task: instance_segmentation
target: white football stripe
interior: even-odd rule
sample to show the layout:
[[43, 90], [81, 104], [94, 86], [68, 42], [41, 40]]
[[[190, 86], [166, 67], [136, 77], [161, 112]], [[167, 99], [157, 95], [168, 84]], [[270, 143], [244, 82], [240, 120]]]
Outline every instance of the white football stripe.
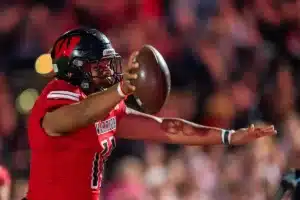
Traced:
[[79, 97], [75, 97], [70, 95], [60, 94], [51, 94], [51, 93], [47, 95], [47, 98], [50, 99], [66, 99], [75, 101], [79, 101]]
[[52, 91], [48, 94], [59, 94], [68, 95], [76, 97], [79, 97], [81, 95], [73, 92], [67, 91]]

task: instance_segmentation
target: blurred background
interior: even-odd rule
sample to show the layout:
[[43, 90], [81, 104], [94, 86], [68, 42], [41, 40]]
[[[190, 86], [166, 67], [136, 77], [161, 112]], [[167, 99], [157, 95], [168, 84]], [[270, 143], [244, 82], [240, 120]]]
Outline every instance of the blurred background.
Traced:
[[20, 200], [26, 192], [30, 155], [27, 138], [26, 127], [27, 116], [36, 98], [41, 90], [50, 79], [47, 75], [51, 69], [47, 65], [35, 66], [35, 60], [39, 55], [48, 52], [57, 37], [69, 29], [84, 26], [96, 28], [105, 33], [112, 41], [115, 48], [123, 57], [125, 62], [131, 52], [138, 49], [144, 44], [151, 44], [159, 50], [165, 58], [171, 71], [172, 81], [172, 91], [167, 103], [159, 115], [171, 117], [180, 117], [202, 124], [234, 129], [244, 127], [250, 123], [261, 124], [274, 124], [279, 131], [277, 137], [260, 139], [244, 147], [227, 148], [220, 146], [189, 147], [133, 141], [119, 140], [118, 147], [113, 153], [106, 166], [103, 199], [108, 200], [264, 200], [271, 199], [283, 173], [290, 168], [300, 166], [298, 158], [300, 150], [300, 104], [299, 100], [300, 74], [300, 0], [108, 0], [0, 0], [0, 116], [0, 188], [1, 200]]

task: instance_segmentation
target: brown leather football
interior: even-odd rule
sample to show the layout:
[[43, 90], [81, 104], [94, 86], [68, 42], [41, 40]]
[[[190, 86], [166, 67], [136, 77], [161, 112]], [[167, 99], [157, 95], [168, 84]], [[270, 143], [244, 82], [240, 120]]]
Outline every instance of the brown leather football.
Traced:
[[139, 63], [138, 78], [137, 80], [133, 81], [133, 83], [136, 87], [136, 90], [134, 94], [137, 102], [144, 112], [149, 114], [153, 114], [158, 113], [163, 106], [170, 92], [171, 87], [170, 72], [168, 67], [162, 55], [153, 46], [149, 45], [145, 45], [139, 52], [138, 56], [136, 58], [137, 62]]

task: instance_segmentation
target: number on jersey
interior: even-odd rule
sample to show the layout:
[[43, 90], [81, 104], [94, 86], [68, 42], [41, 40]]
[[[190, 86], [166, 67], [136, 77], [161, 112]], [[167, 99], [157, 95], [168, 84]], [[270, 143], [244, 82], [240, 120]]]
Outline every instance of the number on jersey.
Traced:
[[[105, 161], [107, 160], [110, 155], [112, 151], [116, 146], [116, 141], [114, 136], [112, 136], [110, 137], [102, 141], [101, 140], [102, 151], [100, 152], [95, 153], [92, 169], [92, 187], [93, 189], [97, 189], [99, 185], [99, 182], [101, 174], [100, 172], [103, 171], [104, 166], [103, 166]], [[102, 166], [99, 165], [102, 163]], [[100, 167], [102, 168], [100, 171]]]

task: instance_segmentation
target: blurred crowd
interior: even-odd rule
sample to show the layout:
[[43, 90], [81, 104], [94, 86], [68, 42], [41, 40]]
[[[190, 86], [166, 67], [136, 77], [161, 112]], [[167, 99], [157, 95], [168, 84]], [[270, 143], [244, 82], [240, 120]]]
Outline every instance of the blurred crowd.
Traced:
[[300, 0], [108, 0], [0, 0], [0, 132], [1, 136], [0, 145], [1, 156], [0, 187], [1, 200], [20, 200], [26, 191], [30, 153], [28, 147], [26, 132], [26, 114], [17, 112], [15, 100], [20, 92], [28, 88], [34, 88], [40, 91], [50, 78], [35, 73], [34, 68], [35, 59], [41, 54], [48, 52], [56, 38], [67, 30], [81, 26], [97, 28], [110, 38], [116, 50], [126, 59], [131, 52], [138, 49], [144, 44], [150, 44], [157, 48], [165, 58], [171, 71], [172, 83], [172, 91], [166, 105], [158, 115], [183, 118], [202, 124], [233, 129], [244, 127], [251, 123], [258, 124], [274, 124], [279, 131], [277, 137], [261, 139], [244, 147], [205, 146], [201, 147], [185, 147], [174, 145], [147, 143], [149, 142], [120, 140], [107, 165], [102, 199], [139, 200], [264, 200], [271, 199], [283, 173], [290, 168], [300, 168], [300, 164], [297, 158], [300, 147], [300, 120], [299, 116], [300, 104], [299, 100], [300, 74], [299, 68], [300, 54]]

